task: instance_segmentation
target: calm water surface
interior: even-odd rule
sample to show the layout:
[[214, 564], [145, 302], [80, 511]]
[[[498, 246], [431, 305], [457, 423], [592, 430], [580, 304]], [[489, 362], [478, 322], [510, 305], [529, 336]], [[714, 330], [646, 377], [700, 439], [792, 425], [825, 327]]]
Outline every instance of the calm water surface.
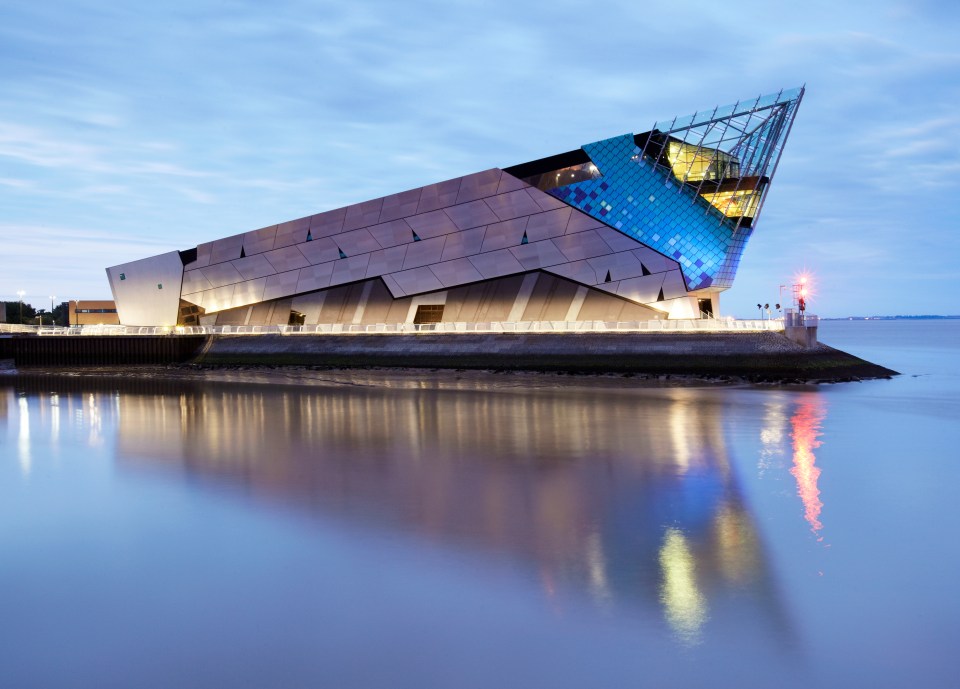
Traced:
[[960, 322], [823, 322], [820, 339], [905, 373], [894, 380], [805, 388], [637, 388], [628, 381], [495, 376], [454, 389], [384, 385], [377, 378], [306, 388], [150, 382], [128, 384], [0, 378], [0, 686], [5, 687], [953, 687], [960, 686], [960, 507]]

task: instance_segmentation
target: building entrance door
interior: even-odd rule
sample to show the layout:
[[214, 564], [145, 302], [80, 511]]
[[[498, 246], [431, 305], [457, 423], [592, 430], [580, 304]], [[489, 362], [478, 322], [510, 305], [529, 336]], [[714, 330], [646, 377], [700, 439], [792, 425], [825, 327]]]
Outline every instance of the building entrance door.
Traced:
[[700, 317], [705, 319], [714, 317], [712, 300], [708, 298], [698, 298], [698, 306], [700, 314]]

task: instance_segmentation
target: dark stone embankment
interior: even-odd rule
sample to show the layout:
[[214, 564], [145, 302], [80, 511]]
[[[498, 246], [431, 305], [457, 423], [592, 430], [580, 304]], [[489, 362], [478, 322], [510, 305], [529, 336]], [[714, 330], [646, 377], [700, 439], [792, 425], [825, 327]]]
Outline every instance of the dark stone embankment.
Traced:
[[251, 367], [377, 368], [487, 370], [659, 376], [669, 375], [714, 379], [730, 378], [758, 382], [839, 381], [888, 377], [897, 373], [823, 344], [805, 348], [778, 332], [744, 333], [550, 333], [355, 335], [158, 336], [126, 337], [120, 336], [24, 337], [6, 338], [4, 353], [15, 361], [16, 368], [86, 367], [101, 366], [119, 368], [142, 365], [184, 365], [205, 369]]
[[108, 336], [40, 336], [33, 334], [18, 334], [11, 337], [0, 338], [0, 359], [12, 359], [17, 367], [44, 366], [99, 366], [114, 365], [119, 366], [182, 363], [191, 360], [209, 340], [206, 336], [198, 335], [173, 336], [169, 335], [141, 336], [112, 335]]
[[384, 367], [506, 370], [597, 374], [608, 373], [710, 377], [734, 377], [752, 381], [839, 381], [896, 376], [896, 372], [820, 343], [806, 349], [776, 332], [756, 333], [608, 333], [552, 334], [541, 333], [312, 336], [215, 336], [192, 362], [202, 366], [304, 366], [337, 368]]

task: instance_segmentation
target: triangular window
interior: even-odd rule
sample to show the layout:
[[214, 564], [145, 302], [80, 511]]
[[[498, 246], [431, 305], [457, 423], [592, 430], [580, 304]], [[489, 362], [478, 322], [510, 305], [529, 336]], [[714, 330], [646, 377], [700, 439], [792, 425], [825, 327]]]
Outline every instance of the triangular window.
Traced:
[[338, 246], [339, 258], [343, 259], [348, 257], [347, 256]]
[[521, 245], [525, 245], [529, 243], [528, 237], [526, 232], [525, 231], [522, 237], [521, 244]]
[[418, 242], [422, 240], [421, 239], [415, 231], [412, 231], [413, 240], [414, 242]]
[[245, 258], [246, 256], [245, 252], [245, 248], [243, 246], [241, 247], [240, 258]]
[[652, 274], [651, 273], [645, 265], [641, 262], [642, 274], [643, 276], [647, 276]]
[[663, 300], [665, 299], [664, 294], [662, 288], [660, 288], [657, 300], [659, 302], [665, 301]]
[[611, 274], [609, 270], [606, 272], [606, 276], [604, 281], [607, 283], [611, 282]]
[[311, 241], [313, 240], [312, 236], [312, 232], [309, 230], [305, 241]]

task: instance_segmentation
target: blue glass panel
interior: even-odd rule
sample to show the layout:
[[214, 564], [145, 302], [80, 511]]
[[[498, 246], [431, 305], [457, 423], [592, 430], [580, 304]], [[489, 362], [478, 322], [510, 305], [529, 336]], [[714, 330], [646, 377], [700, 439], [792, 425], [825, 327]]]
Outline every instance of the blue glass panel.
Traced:
[[676, 184], [670, 172], [635, 159], [639, 152], [631, 133], [582, 147], [603, 174], [599, 179], [587, 180], [550, 190], [552, 195], [680, 263], [689, 289], [730, 286], [739, 258], [729, 256], [733, 237], [733, 223], [688, 188]]
[[[753, 229], [737, 226], [739, 219], [727, 217], [696, 193], [695, 188], [681, 184], [670, 168], [657, 166], [641, 157], [632, 135], [626, 134], [582, 147], [602, 174], [600, 178], [580, 180], [548, 191], [554, 196], [678, 262], [690, 291], [707, 287], [726, 288], [731, 286], [742, 254]], [[803, 90], [798, 88], [679, 118], [657, 122], [653, 128], [689, 145], [726, 150], [737, 158], [739, 172], [733, 174], [771, 176]], [[731, 119], [754, 112], [757, 107], [768, 108], [783, 103], [791, 103], [779, 112], [765, 110], [745, 134], [743, 124], [730, 128], [724, 123], [705, 125], [708, 121]]]

